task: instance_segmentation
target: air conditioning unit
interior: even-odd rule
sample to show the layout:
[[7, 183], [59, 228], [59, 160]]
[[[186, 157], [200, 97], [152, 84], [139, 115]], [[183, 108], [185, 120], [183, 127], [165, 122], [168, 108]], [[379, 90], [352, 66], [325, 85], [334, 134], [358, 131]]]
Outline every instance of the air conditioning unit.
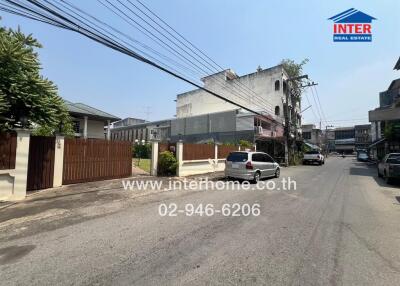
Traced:
[[261, 135], [263, 132], [263, 128], [260, 126], [256, 126], [255, 130], [256, 128], [256, 133], [257, 135]]

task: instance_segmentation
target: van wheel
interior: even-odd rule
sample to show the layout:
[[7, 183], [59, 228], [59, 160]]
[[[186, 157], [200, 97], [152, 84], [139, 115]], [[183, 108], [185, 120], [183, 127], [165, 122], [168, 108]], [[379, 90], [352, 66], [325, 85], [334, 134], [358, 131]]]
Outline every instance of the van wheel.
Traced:
[[387, 184], [391, 184], [392, 182], [392, 178], [391, 178], [386, 175], [386, 170], [384, 173], [384, 178]]
[[280, 176], [280, 170], [281, 169], [277, 168], [275, 174], [275, 178], [279, 178]]
[[253, 183], [258, 183], [260, 180], [261, 176], [260, 172], [257, 171], [254, 175]]

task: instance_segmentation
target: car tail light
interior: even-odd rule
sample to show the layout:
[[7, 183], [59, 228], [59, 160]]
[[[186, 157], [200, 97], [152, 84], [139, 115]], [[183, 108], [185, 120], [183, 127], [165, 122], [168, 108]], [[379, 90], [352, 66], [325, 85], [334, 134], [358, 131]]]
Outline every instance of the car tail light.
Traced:
[[246, 163], [246, 169], [251, 169], [252, 171], [253, 167], [252, 164], [250, 161]]

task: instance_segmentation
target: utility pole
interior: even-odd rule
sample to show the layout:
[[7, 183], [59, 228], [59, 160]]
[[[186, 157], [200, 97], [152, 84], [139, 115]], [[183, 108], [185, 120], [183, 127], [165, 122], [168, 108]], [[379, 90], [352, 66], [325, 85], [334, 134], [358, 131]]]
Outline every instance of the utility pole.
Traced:
[[[286, 102], [284, 106], [285, 108], [285, 162], [288, 167], [290, 159], [292, 155], [294, 150], [293, 145], [294, 141], [296, 138], [296, 133], [293, 141], [291, 138], [292, 134], [291, 133], [292, 128], [291, 127], [292, 123], [292, 119], [290, 115], [289, 101], [291, 101], [291, 96], [293, 95], [292, 90], [294, 89], [291, 89], [288, 83], [286, 94], [285, 93]], [[296, 77], [290, 78], [286, 80], [287, 83], [304, 79], [308, 79], [308, 75], [303, 75]], [[318, 84], [313, 82], [305, 85], [300, 85], [300, 87], [298, 88], [310, 87]]]
[[326, 125], [325, 136], [325, 154], [327, 158], [328, 156], [329, 151], [328, 153], [328, 148], [327, 133], [328, 127], [331, 128], [335, 126], [331, 125]]

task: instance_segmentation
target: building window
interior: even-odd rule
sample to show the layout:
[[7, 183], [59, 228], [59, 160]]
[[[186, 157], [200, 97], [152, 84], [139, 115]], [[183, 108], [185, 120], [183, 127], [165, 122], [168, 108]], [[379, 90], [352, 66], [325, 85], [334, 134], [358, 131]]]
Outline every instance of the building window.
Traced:
[[312, 139], [311, 138], [311, 132], [303, 132], [303, 139], [308, 140]]
[[275, 82], [275, 91], [279, 91], [280, 89], [280, 82], [281, 81], [277, 80]]
[[73, 129], [75, 133], [80, 133], [80, 121], [73, 121]]
[[280, 108], [281, 107], [277, 106], [275, 108], [275, 115], [279, 116], [280, 114]]
[[287, 91], [287, 84], [284, 80], [283, 85], [283, 92], [286, 93]]

